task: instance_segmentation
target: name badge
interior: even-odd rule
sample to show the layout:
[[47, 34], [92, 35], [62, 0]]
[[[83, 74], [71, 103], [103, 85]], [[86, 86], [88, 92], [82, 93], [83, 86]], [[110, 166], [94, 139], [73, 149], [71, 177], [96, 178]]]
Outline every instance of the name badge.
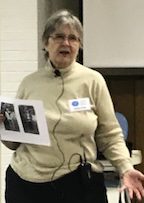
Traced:
[[72, 112], [77, 111], [81, 111], [90, 110], [91, 108], [90, 101], [88, 97], [84, 98], [82, 98], [69, 100], [70, 111]]

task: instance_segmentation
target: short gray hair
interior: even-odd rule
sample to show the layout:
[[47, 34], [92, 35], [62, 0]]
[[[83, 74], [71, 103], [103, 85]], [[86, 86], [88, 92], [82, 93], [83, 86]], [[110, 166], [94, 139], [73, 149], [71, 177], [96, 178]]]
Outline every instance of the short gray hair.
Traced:
[[58, 11], [51, 16], [49, 18], [45, 26], [45, 28], [42, 36], [42, 40], [45, 46], [47, 44], [49, 37], [56, 29], [59, 26], [65, 24], [67, 24], [75, 28], [79, 35], [80, 39], [81, 48], [82, 48], [83, 34], [83, 30], [82, 25], [79, 19], [69, 11], [67, 10], [60, 10]]

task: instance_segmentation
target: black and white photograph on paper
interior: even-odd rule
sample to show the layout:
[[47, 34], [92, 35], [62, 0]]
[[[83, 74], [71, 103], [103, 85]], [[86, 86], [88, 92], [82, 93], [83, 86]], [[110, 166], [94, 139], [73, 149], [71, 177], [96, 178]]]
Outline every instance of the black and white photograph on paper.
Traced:
[[3, 122], [0, 126], [0, 130], [1, 140], [17, 142], [34, 144], [50, 146], [50, 140], [48, 130], [48, 126], [46, 120], [42, 101], [34, 100], [27, 100], [10, 98], [4, 97], [0, 97], [0, 112], [4, 114], [5, 118]]
[[2, 102], [1, 105], [1, 112], [4, 113], [5, 118], [4, 123], [5, 129], [7, 130], [18, 131], [18, 132], [20, 131], [18, 123], [15, 112], [13, 104], [9, 103]]
[[27, 106], [29, 105], [20, 105], [18, 106], [21, 119], [24, 130], [24, 131], [28, 133], [39, 134], [39, 132], [38, 128], [36, 115], [34, 107], [31, 105]]

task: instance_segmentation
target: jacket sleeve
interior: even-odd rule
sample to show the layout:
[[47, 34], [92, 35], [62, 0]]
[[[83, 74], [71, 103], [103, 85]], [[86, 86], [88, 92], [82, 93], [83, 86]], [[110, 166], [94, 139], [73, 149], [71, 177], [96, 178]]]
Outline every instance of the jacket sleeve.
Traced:
[[128, 170], [133, 168], [130, 158], [130, 155], [125, 143], [124, 138], [124, 134], [123, 136], [122, 130], [116, 118], [114, 109], [111, 97], [105, 81], [102, 76], [101, 76], [96, 88], [96, 109], [98, 117], [98, 128], [97, 126], [95, 137], [98, 148], [104, 155], [112, 164], [112, 165], [116, 167], [120, 173], [124, 173]]

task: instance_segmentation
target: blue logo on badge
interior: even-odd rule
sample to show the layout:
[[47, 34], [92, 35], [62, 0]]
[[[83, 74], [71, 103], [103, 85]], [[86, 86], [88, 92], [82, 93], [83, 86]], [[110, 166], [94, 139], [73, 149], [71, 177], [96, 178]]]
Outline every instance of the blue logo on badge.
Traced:
[[78, 101], [73, 101], [72, 104], [72, 106], [78, 106], [79, 105]]

